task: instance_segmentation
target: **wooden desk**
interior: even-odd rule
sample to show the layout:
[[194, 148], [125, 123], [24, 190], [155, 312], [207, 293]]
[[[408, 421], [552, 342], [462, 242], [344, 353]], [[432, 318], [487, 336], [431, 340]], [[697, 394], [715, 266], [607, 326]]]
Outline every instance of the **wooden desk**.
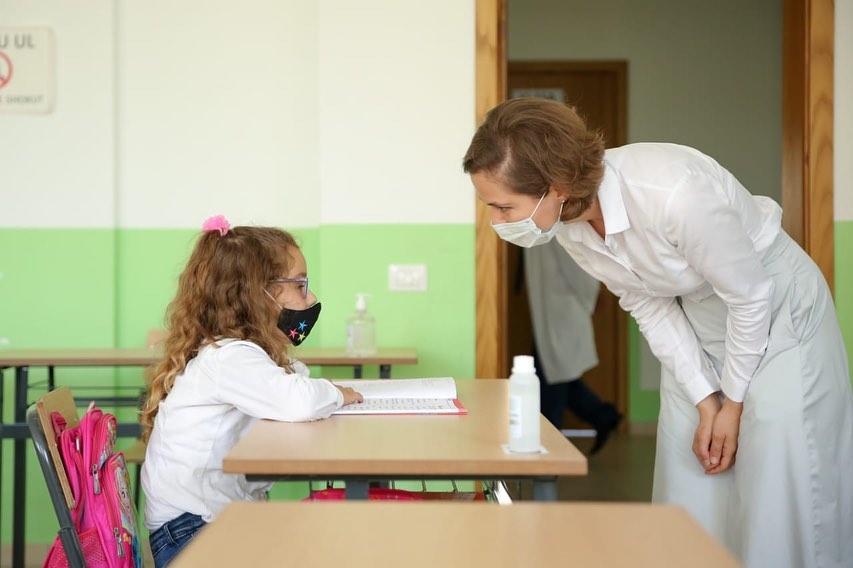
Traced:
[[[146, 366], [158, 363], [161, 358], [161, 351], [142, 348], [102, 348], [100, 349], [22, 349], [0, 350], [0, 368], [41, 366], [51, 368], [62, 366], [78, 367], [83, 366]], [[356, 358], [346, 355], [343, 348], [298, 347], [293, 349], [294, 356], [309, 365], [350, 366], [357, 368], [356, 377], [360, 378], [361, 368], [365, 365], [379, 365], [381, 378], [389, 378], [391, 365], [416, 364], [418, 360], [416, 348], [386, 348], [378, 349], [376, 354], [370, 357]]]
[[242, 502], [229, 505], [215, 522], [205, 528], [170, 565], [176, 568], [204, 566], [273, 566], [373, 568], [380, 567], [443, 568], [529, 568], [573, 566], [603, 568], [735, 568], [742, 566], [681, 508], [642, 504], [578, 503], [520, 503], [505, 507], [490, 503], [332, 502], [301, 503], [291, 502]]
[[[48, 378], [47, 391], [55, 388], [54, 367], [109, 367], [148, 366], [158, 363], [161, 358], [161, 351], [142, 348], [102, 348], [98, 349], [18, 349], [0, 350], [0, 442], [6, 439], [15, 439], [14, 462], [13, 544], [13, 568], [24, 568], [25, 521], [26, 439], [30, 436], [26, 421], [26, 414], [28, 406], [29, 368], [39, 366], [48, 368]], [[343, 348], [319, 348], [301, 347], [294, 350], [294, 355], [305, 363], [311, 365], [352, 366], [355, 377], [361, 377], [363, 364], [379, 364], [381, 378], [390, 378], [392, 364], [417, 364], [417, 354], [415, 348], [399, 348], [379, 349], [375, 356], [364, 358], [353, 358], [345, 355]], [[3, 415], [4, 372], [6, 368], [15, 368], [14, 423], [5, 423]], [[139, 424], [120, 424], [119, 435], [139, 436]], [[134, 405], [136, 400], [126, 397], [113, 397], [114, 401], [127, 399]], [[0, 451], [0, 472], [2, 472], [2, 451]]]
[[586, 475], [587, 459], [541, 415], [541, 442], [548, 451], [544, 454], [507, 454], [500, 446], [507, 443], [508, 421], [508, 380], [457, 380], [458, 398], [468, 410], [468, 415], [333, 416], [329, 419], [310, 423], [258, 422], [225, 457], [223, 465], [225, 473], [242, 473], [254, 480], [347, 480], [347, 494], [355, 498], [365, 498], [369, 481], [400, 479], [533, 479], [535, 499], [556, 500], [556, 480], [558, 476]]

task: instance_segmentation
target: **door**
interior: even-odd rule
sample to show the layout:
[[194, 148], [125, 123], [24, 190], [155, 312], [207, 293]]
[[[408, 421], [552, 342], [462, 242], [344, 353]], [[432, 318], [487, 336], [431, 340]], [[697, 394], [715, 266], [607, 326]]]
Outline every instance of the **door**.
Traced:
[[[627, 63], [623, 61], [609, 62], [509, 62], [508, 67], [508, 98], [532, 96], [558, 100], [574, 106], [590, 126], [604, 132], [607, 148], [626, 144], [627, 104]], [[593, 319], [599, 366], [584, 373], [583, 379], [602, 400], [612, 401], [624, 415], [627, 410], [627, 323], [625, 313], [619, 308], [617, 298], [602, 286]], [[512, 323], [513, 332], [507, 336], [507, 355], [531, 354], [534, 342], [521, 261], [521, 248], [507, 244], [507, 265], [505, 286], [507, 301], [507, 321]], [[583, 423], [566, 411], [563, 428], [589, 428], [588, 424]]]

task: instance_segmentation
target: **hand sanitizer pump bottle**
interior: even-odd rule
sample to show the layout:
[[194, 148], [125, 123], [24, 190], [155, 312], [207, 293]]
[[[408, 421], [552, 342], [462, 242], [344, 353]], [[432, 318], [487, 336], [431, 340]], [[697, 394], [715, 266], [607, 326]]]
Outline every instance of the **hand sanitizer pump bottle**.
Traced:
[[376, 354], [376, 327], [375, 318], [367, 312], [367, 305], [366, 298], [367, 294], [363, 293], [357, 293], [356, 298], [355, 311], [347, 320], [347, 336], [346, 351], [348, 355], [355, 357], [366, 357]]
[[536, 453], [540, 452], [540, 384], [534, 368], [534, 361], [532, 356], [519, 355], [514, 357], [512, 371], [509, 381], [509, 448], [510, 452]]

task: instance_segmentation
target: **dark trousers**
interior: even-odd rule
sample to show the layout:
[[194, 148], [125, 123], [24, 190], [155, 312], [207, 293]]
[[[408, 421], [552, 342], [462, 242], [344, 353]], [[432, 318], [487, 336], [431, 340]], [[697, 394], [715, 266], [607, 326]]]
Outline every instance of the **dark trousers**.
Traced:
[[603, 401], [579, 378], [563, 383], [552, 385], [548, 384], [538, 354], [534, 351], [535, 365], [540, 381], [540, 405], [542, 414], [558, 429], [562, 428], [564, 416], [564, 410], [567, 408], [581, 420], [588, 423], [596, 430], [605, 430], [611, 427], [619, 418], [619, 412], [613, 404]]

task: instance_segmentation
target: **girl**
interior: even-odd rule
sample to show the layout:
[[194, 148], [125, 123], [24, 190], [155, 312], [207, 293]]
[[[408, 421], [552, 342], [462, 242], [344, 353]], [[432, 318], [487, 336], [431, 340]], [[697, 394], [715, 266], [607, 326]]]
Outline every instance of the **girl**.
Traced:
[[287, 346], [300, 344], [313, 328], [321, 308], [309, 287], [305, 258], [291, 235], [279, 229], [264, 227], [231, 227], [221, 215], [208, 219], [179, 282], [178, 291], [167, 312], [168, 336], [164, 345], [164, 358], [155, 369], [141, 418], [148, 445], [142, 472], [142, 485], [146, 495], [145, 524], [151, 531], [150, 541], [156, 567], [163, 568], [206, 523], [211, 522], [230, 501], [264, 499], [270, 484], [248, 482], [244, 476], [222, 473], [223, 457], [258, 419], [304, 421], [325, 418], [341, 406], [363, 400], [360, 394], [348, 388], [338, 388], [329, 381], [309, 379], [307, 366], [287, 356]]
[[538, 99], [514, 99], [493, 108], [475, 134], [463, 162], [481, 199], [491, 207], [493, 227], [501, 238], [528, 248], [555, 239], [580, 266], [605, 284], [633, 316], [663, 367], [653, 500], [681, 505], [751, 568], [850, 567], [853, 557], [853, 402], [846, 354], [829, 290], [818, 267], [780, 227], [781, 208], [769, 198], [752, 196], [732, 175], [711, 158], [691, 148], [669, 144], [635, 144], [605, 151], [601, 136], [589, 130], [573, 110], [560, 103]]

